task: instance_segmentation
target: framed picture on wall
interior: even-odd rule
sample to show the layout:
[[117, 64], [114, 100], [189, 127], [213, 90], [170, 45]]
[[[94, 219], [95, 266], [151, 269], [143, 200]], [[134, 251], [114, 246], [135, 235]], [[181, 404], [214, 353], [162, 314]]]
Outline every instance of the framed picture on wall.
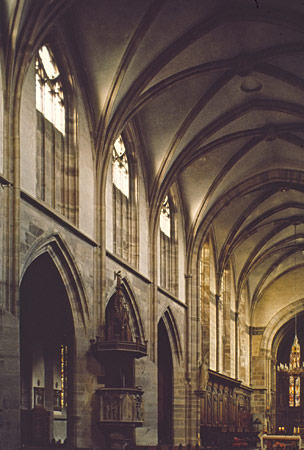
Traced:
[[44, 407], [44, 388], [36, 387], [34, 387], [34, 408]]
[[61, 390], [55, 389], [54, 390], [54, 411], [61, 411], [62, 407], [61, 406]]

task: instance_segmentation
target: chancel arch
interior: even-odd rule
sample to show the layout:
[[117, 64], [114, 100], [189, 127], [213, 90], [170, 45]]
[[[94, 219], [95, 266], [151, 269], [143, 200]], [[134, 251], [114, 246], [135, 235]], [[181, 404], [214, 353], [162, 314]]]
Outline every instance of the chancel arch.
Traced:
[[[290, 353], [295, 334], [295, 318], [297, 318], [297, 329], [302, 330], [303, 312], [303, 297], [288, 304], [275, 313], [265, 325], [262, 320], [266, 320], [265, 312], [262, 317], [260, 310], [256, 311], [261, 320], [260, 327], [256, 326], [252, 327], [252, 343], [251, 366], [252, 380], [262, 386], [264, 386], [264, 390], [254, 389], [253, 394], [255, 413], [262, 425], [263, 430], [273, 433], [277, 431], [277, 427], [286, 425], [277, 423], [277, 416], [282, 410], [282, 406], [286, 400], [279, 380], [277, 366], [288, 360], [289, 365]], [[300, 346], [304, 347], [303, 337], [301, 337], [302, 331], [299, 331], [298, 335], [299, 337]], [[262, 365], [264, 368], [263, 380], [259, 369]], [[303, 361], [302, 352], [303, 348], [301, 348], [301, 365]], [[257, 317], [254, 317], [253, 323], [257, 324]], [[283, 297], [287, 294], [282, 292]], [[287, 408], [284, 414], [287, 414]], [[282, 361], [278, 360], [282, 357]]]
[[[287, 434], [294, 434], [294, 429], [303, 428], [304, 412], [304, 391], [303, 368], [304, 344], [304, 313], [301, 311], [285, 323], [278, 332], [275, 341], [277, 347], [276, 356], [277, 363], [276, 368], [276, 429], [283, 428]], [[287, 369], [295, 369], [293, 373], [289, 374]]]

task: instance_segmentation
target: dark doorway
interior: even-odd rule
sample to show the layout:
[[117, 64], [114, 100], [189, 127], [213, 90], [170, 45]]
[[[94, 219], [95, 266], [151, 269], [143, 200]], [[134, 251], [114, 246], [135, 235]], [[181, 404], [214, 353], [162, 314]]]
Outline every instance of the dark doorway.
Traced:
[[46, 445], [50, 443], [63, 443], [68, 441], [68, 435], [70, 434], [68, 417], [71, 406], [71, 396], [74, 332], [73, 321], [66, 290], [57, 268], [48, 254], [43, 254], [36, 259], [27, 270], [22, 281], [20, 293], [20, 359], [21, 381], [21, 436], [22, 444]]
[[173, 419], [172, 415], [173, 395], [173, 369], [171, 349], [167, 332], [163, 320], [160, 320], [158, 327], [158, 439], [160, 444], [171, 444], [173, 439], [172, 426]]

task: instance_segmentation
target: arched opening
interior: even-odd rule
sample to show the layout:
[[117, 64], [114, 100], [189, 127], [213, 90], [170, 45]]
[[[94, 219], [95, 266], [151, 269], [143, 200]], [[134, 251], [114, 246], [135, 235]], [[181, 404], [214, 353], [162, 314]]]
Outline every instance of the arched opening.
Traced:
[[168, 334], [163, 320], [160, 320], [158, 327], [158, 441], [162, 444], [168, 444], [172, 443], [173, 435], [172, 431], [173, 427], [173, 369], [172, 354]]
[[33, 261], [25, 273], [21, 284], [20, 297], [20, 360], [21, 382], [21, 438], [22, 444], [46, 445], [50, 443], [61, 443], [68, 442], [71, 435], [69, 412], [71, 408], [71, 396], [74, 336], [74, 329], [72, 315], [65, 287], [56, 266], [48, 254], [44, 253]]
[[292, 375], [282, 370], [283, 364], [285, 368], [290, 367], [290, 358], [291, 350], [295, 340], [296, 335], [300, 349], [299, 373], [303, 370], [304, 352], [304, 314], [302, 313], [286, 323], [279, 331], [277, 336], [280, 340], [277, 353], [277, 365], [281, 366], [281, 370], [277, 370], [276, 397], [276, 427], [278, 431], [282, 431], [287, 434], [294, 434], [294, 429], [303, 431], [304, 427], [304, 381], [303, 376]]

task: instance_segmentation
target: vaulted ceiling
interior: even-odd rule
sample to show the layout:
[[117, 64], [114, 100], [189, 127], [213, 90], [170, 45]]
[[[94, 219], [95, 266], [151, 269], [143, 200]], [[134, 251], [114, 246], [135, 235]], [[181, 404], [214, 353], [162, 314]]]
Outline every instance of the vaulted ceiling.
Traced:
[[[196, 236], [203, 237], [211, 228], [214, 233], [220, 272], [231, 257], [235, 267], [236, 285], [239, 289], [248, 281], [251, 298], [256, 302], [266, 287], [285, 276], [295, 264], [301, 264], [304, 245], [304, 28], [304, 0], [266, 0], [57, 0], [15, 2], [6, 0], [6, 26], [12, 26], [13, 11], [20, 11], [18, 34], [25, 34], [26, 24], [35, 21], [36, 32], [33, 41], [39, 46], [45, 31], [54, 21], [58, 21], [64, 30], [64, 35], [86, 105], [91, 127], [96, 140], [98, 158], [102, 161], [109, 145], [131, 122], [138, 132], [149, 199], [154, 210], [159, 206], [172, 183], [176, 183], [179, 189], [188, 249], [193, 249]], [[41, 2], [45, 5], [42, 13]]]

